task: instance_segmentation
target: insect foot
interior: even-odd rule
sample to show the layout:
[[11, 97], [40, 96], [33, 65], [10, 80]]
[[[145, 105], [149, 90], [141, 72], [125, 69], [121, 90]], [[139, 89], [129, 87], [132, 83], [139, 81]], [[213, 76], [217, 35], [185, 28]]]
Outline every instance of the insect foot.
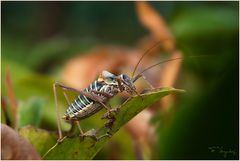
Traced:
[[83, 141], [85, 137], [89, 137], [93, 139], [94, 141], [98, 141], [96, 134], [96, 130], [94, 129], [92, 129], [83, 134], [80, 134], [80, 141]]
[[104, 124], [105, 128], [107, 128], [110, 132], [112, 129], [113, 123], [114, 123], [116, 119], [117, 118], [113, 117], [107, 120], [109, 121]]
[[68, 137], [66, 136], [62, 137], [64, 138], [59, 138], [57, 141], [58, 144], [62, 143], [63, 141], [64, 140]]
[[[116, 108], [114, 108], [109, 110], [104, 114], [103, 115], [101, 118], [102, 119], [110, 119], [114, 117], [114, 115], [117, 114], [119, 112], [120, 108], [118, 107]], [[114, 113], [115, 113], [115, 114], [114, 114]]]
[[112, 136], [113, 135], [109, 132], [105, 133], [107, 134], [103, 134], [103, 135], [98, 137], [98, 139], [97, 137], [98, 141], [103, 138], [106, 137], [111, 138]]

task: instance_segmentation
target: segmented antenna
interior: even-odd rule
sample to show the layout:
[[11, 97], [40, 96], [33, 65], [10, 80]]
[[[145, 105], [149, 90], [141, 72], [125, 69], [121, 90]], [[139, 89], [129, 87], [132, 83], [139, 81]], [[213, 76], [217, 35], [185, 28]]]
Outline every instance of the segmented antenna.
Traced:
[[[176, 58], [170, 59], [159, 62], [148, 67], [143, 70], [133, 78], [132, 79], [134, 83], [138, 78], [139, 78], [141, 77], [138, 77], [146, 71], [156, 66], [164, 63], [173, 61], [181, 59], [183, 59], [183, 57], [178, 57]], [[208, 57], [211, 55], [201, 55], [197, 56], [187, 56], [188, 58], [203, 57]]]
[[160, 40], [162, 41], [159, 41], [150, 48], [144, 52], [144, 53], [139, 60], [134, 69], [132, 74], [131, 78], [133, 78], [137, 68], [139, 65], [141, 61], [144, 57], [145, 56], [153, 49], [159, 45], [160, 45], [160, 43], [164, 40]]

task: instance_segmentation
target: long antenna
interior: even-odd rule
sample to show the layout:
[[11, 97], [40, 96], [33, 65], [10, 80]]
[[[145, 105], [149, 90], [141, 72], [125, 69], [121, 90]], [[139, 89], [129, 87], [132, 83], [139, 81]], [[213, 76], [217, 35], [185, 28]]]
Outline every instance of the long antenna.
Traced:
[[150, 51], [159, 45], [160, 45], [160, 43], [168, 39], [164, 39], [162, 40], [161, 40], [156, 43], [150, 48], [144, 52], [144, 53], [139, 60], [134, 69], [132, 74], [131, 78], [133, 78], [137, 68], [144, 57], [145, 56], [149, 53], [150, 53]]
[[[173, 61], [181, 59], [183, 59], [183, 57], [179, 57], [175, 58], [167, 60], [162, 61], [152, 65], [148, 67], [143, 70], [133, 78], [132, 79], [133, 83], [134, 82], [139, 78], [140, 78], [140, 75], [144, 73], [146, 71], [156, 66], [164, 63]], [[204, 57], [209, 56], [211, 55], [200, 55], [198, 56], [186, 56], [189, 58], [200, 57]]]

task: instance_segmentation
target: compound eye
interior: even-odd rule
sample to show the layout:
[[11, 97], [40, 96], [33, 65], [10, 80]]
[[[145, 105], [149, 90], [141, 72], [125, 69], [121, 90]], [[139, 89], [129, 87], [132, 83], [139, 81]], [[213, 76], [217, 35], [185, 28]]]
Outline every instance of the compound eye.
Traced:
[[124, 74], [121, 75], [122, 80], [126, 80], [127, 78], [128, 77]]

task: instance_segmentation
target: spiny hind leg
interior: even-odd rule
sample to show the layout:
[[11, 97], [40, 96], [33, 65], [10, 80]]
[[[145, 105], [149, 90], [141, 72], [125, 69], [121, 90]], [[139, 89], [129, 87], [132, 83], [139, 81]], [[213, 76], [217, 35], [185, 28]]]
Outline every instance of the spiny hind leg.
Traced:
[[[87, 92], [80, 90], [75, 89], [64, 85], [62, 83], [56, 82], [54, 84], [55, 87], [58, 86], [62, 88], [64, 90], [66, 90], [74, 92], [78, 94], [81, 94], [88, 98], [89, 98], [95, 101], [101, 103], [105, 108], [109, 108], [104, 104], [102, 103], [104, 102], [103, 98], [94, 93], [94, 92], [98, 92], [93, 90], [89, 92]], [[109, 96], [109, 94], [105, 93], [104, 97], [105, 96]]]
[[62, 133], [60, 123], [60, 118], [59, 109], [57, 97], [56, 87], [60, 87], [63, 91], [62, 91], [67, 102], [70, 107], [70, 102], [68, 97], [65, 91], [65, 90], [77, 93], [78, 94], [82, 94], [89, 98], [90, 97], [91, 99], [95, 99], [90, 96], [89, 95], [88, 93], [81, 91], [78, 90], [64, 85], [65, 84], [60, 83], [55, 81], [53, 85], [53, 89], [55, 101], [55, 106], [57, 115], [58, 131], [59, 136], [58, 140], [60, 140], [61, 142], [62, 138]]
[[[55, 100], [55, 109], [57, 117], [55, 118], [57, 118], [58, 134], [58, 138], [57, 143], [50, 148], [42, 157], [42, 159], [51, 151], [59, 144], [68, 137], [67, 136], [67, 135], [63, 137], [61, 129], [60, 120], [60, 116], [58, 103], [57, 94], [56, 87], [59, 86], [59, 83], [55, 81], [53, 84], [54, 102]], [[68, 103], [69, 105], [69, 100], [65, 92], [63, 91], [64, 96], [66, 100]]]
[[[106, 109], [108, 110], [112, 108], [109, 106], [108, 108], [107, 104], [106, 106], [104, 102], [106, 102], [109, 98], [113, 97], [111, 95], [105, 92], [95, 91], [97, 90], [92, 90], [88, 93], [94, 98], [94, 101], [98, 102], [100, 104]], [[98, 95], [102, 95], [106, 98], [104, 98]]]
[[56, 90], [57, 84], [57, 82], [54, 82], [53, 86], [53, 90], [55, 103], [55, 107], [57, 118], [58, 133], [58, 138], [57, 142], [59, 143], [63, 141], [63, 136], [62, 138], [63, 135], [62, 134], [60, 122], [60, 115], [58, 103], [57, 94]]
[[[56, 101], [57, 100], [56, 89], [57, 86], [61, 88], [62, 90], [66, 90], [74, 92], [78, 94], [81, 94], [99, 103], [108, 110], [112, 109], [110, 108], [104, 104], [104, 100], [99, 96], [96, 94], [101, 94], [105, 96], [106, 98], [110, 98], [112, 96], [107, 93], [104, 93], [92, 90], [93, 91], [89, 92], [80, 91], [76, 89], [66, 86], [63, 84], [58, 82], [54, 82], [53, 89], [54, 87], [54, 93], [55, 99]], [[79, 121], [77, 121], [77, 125], [80, 132], [80, 138], [83, 139], [84, 139], [84, 137], [88, 136], [94, 139], [94, 140], [98, 140], [98, 138], [96, 136], [96, 130], [93, 129], [85, 133], [83, 131], [80, 125]], [[62, 135], [60, 124], [60, 120], [58, 104], [57, 101], [54, 102], [56, 102], [57, 119], [58, 125], [58, 129], [59, 137], [58, 142], [62, 142], [66, 137], [63, 138]], [[69, 106], [70, 106], [70, 102], [66, 93], [63, 91], [64, 96]]]
[[[55, 87], [59, 87], [61, 88], [66, 101], [68, 104], [68, 106], [70, 106], [70, 102], [68, 97], [65, 91], [66, 90], [73, 92], [77, 92], [78, 94], [78, 91], [76, 89], [69, 87], [66, 86], [61, 83], [55, 81], [53, 85], [53, 89], [55, 101], [55, 105], [57, 117], [58, 133], [58, 140], [56, 140], [60, 143], [68, 136], [63, 137], [60, 123], [60, 115], [58, 102], [56, 89], [58, 89]], [[73, 122], [70, 123], [73, 124]]]
[[[113, 96], [105, 92], [101, 92], [93, 90], [90, 91], [91, 94], [95, 99], [99, 103], [104, 107], [106, 107], [104, 108], [108, 111], [102, 116], [102, 119], [108, 118], [112, 118], [114, 114], [115, 113], [119, 112], [119, 108], [111, 108], [110, 104], [109, 106], [108, 106], [103, 103], [105, 102]], [[103, 100], [102, 97], [101, 98], [98, 94], [102, 95], [107, 98], [105, 99], [107, 100]]]

